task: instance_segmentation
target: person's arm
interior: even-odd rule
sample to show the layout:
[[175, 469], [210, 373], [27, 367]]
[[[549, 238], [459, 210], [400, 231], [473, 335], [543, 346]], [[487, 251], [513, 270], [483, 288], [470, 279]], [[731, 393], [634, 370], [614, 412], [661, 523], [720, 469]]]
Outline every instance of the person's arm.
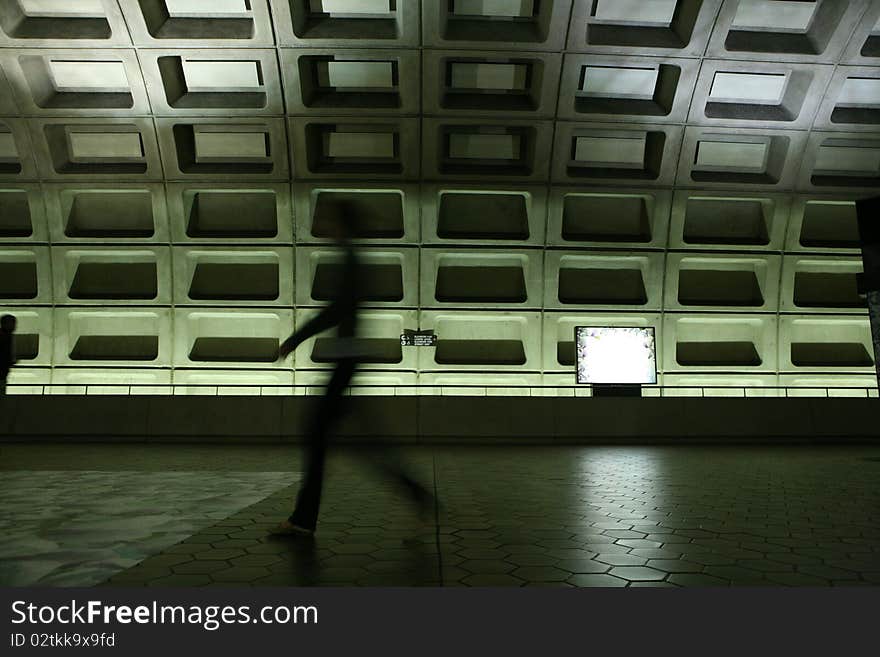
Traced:
[[340, 323], [343, 314], [341, 305], [337, 300], [325, 308], [317, 315], [300, 328], [280, 345], [279, 354], [281, 359], [285, 358], [297, 348], [301, 344], [313, 336], [319, 333], [334, 327]]

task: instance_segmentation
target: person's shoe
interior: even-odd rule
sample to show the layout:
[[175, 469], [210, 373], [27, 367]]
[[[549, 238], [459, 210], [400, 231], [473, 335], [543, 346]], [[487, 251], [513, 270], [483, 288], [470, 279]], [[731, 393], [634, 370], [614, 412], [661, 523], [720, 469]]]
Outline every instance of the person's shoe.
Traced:
[[269, 535], [274, 536], [291, 536], [310, 537], [314, 536], [314, 530], [299, 526], [289, 522], [288, 520], [284, 520], [269, 531]]

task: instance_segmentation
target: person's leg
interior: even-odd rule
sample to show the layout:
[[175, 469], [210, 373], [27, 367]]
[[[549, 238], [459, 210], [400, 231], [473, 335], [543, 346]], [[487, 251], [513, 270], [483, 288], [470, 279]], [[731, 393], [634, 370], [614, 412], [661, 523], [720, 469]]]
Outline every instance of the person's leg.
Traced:
[[430, 495], [422, 485], [411, 474], [399, 450], [381, 437], [388, 434], [385, 418], [369, 408], [370, 397], [363, 397], [359, 400], [364, 409], [358, 414], [358, 423], [366, 430], [364, 434], [372, 436], [369, 445], [359, 446], [354, 450], [354, 454], [360, 457], [375, 473], [381, 477], [389, 479], [396, 484], [401, 491], [416, 500], [421, 500]]
[[394, 482], [400, 490], [404, 494], [417, 506], [420, 514], [424, 514], [433, 511], [434, 503], [434, 495], [430, 490], [416, 479], [402, 463], [397, 451], [385, 446], [376, 446], [363, 452], [367, 462], [377, 474]]
[[343, 403], [343, 392], [350, 382], [354, 368], [350, 363], [340, 362], [335, 369], [324, 395], [311, 415], [307, 430], [306, 459], [306, 473], [298, 494], [295, 509], [287, 521], [297, 527], [312, 531], [316, 528], [321, 498], [328, 434], [334, 422], [339, 418]]

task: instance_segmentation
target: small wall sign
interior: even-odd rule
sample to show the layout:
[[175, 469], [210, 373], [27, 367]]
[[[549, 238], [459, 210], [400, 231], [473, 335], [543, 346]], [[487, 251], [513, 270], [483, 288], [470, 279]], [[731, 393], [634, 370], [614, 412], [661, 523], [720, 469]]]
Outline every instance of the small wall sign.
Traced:
[[437, 337], [433, 330], [422, 330], [420, 331], [405, 329], [403, 334], [400, 335], [401, 346], [428, 347], [436, 346], [437, 341]]

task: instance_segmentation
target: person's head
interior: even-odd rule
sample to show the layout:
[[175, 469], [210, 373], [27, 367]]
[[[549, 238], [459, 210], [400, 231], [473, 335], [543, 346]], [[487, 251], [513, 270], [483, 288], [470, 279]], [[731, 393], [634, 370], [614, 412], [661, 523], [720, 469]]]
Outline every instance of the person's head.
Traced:
[[4, 332], [11, 333], [15, 331], [17, 324], [16, 318], [12, 315], [7, 314], [0, 317], [0, 327]]

